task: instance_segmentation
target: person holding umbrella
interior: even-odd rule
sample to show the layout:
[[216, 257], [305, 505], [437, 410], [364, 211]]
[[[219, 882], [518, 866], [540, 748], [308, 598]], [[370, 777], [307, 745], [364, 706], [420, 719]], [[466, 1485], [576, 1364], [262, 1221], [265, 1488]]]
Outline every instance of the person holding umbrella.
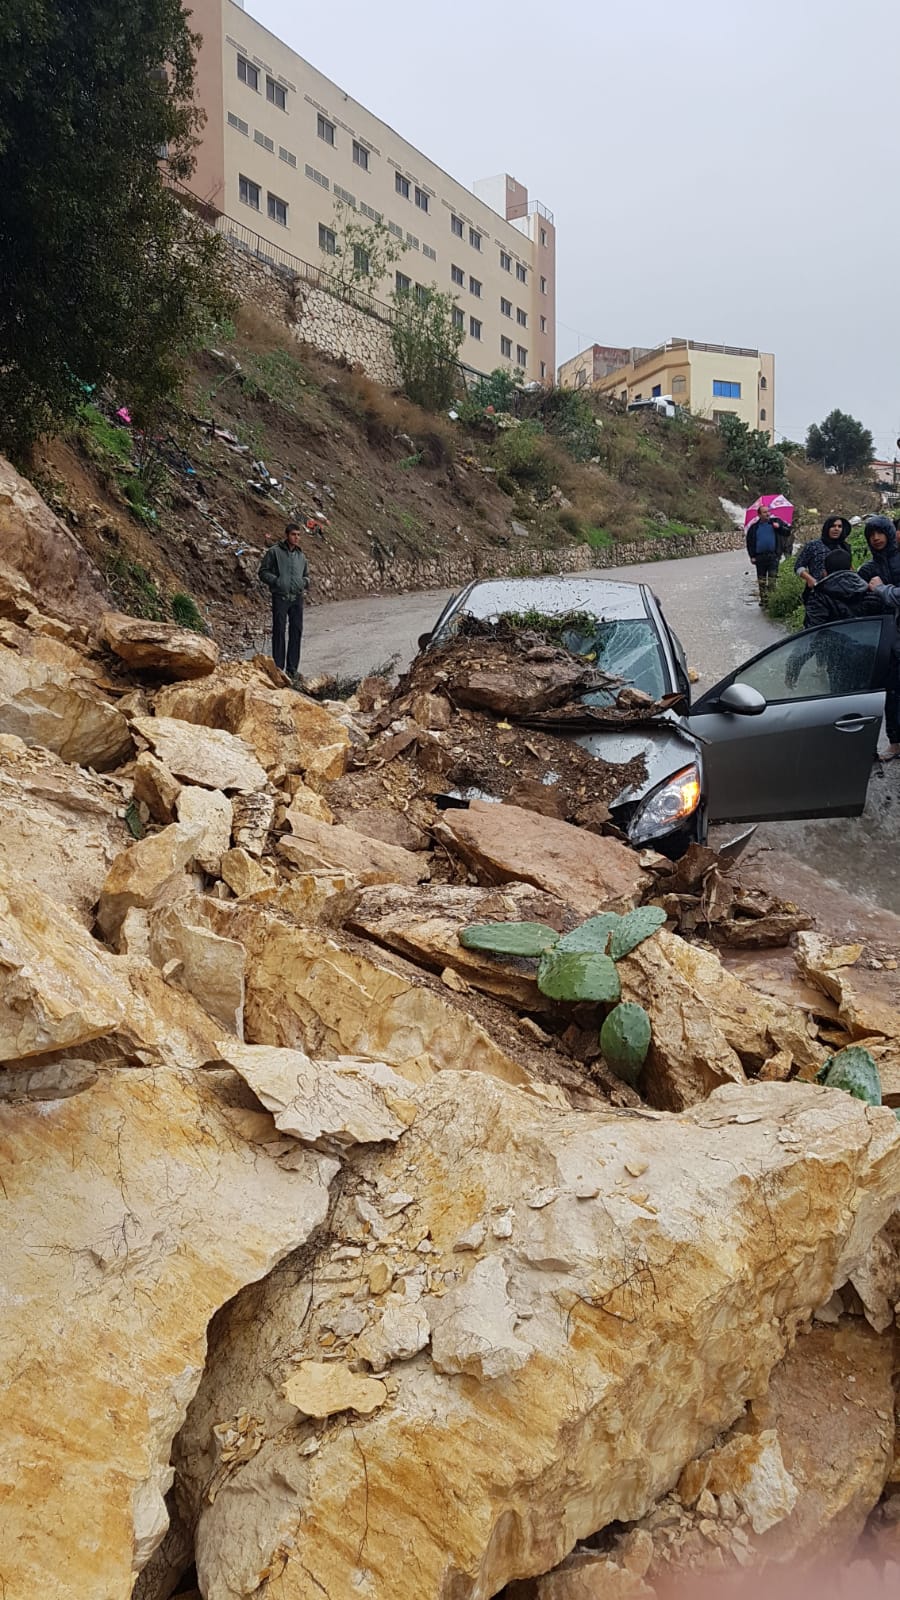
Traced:
[[783, 496], [762, 496], [746, 513], [746, 545], [749, 558], [756, 568], [759, 592], [759, 605], [764, 608], [775, 584], [781, 559], [791, 549], [792, 537], [790, 525], [794, 509]]

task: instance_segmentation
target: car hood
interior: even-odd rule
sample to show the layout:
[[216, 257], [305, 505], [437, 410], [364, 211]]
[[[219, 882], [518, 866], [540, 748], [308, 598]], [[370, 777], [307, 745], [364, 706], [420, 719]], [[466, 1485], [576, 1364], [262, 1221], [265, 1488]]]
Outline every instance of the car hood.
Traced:
[[623, 782], [622, 790], [610, 804], [612, 808], [639, 803], [667, 778], [697, 758], [697, 743], [682, 720], [674, 715], [652, 724], [634, 726], [620, 730], [610, 729], [574, 736], [574, 740], [593, 757], [607, 763], [625, 765], [642, 756], [646, 767], [646, 778], [639, 784]]

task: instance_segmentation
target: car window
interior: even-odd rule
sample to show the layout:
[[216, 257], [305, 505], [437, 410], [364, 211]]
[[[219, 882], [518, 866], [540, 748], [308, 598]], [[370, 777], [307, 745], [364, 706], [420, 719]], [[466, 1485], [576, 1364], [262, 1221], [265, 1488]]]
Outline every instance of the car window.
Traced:
[[[597, 667], [647, 693], [654, 699], [661, 699], [669, 689], [664, 669], [659, 642], [655, 629], [648, 620], [600, 620], [588, 631], [563, 633], [562, 642], [566, 648], [593, 661]], [[610, 703], [615, 696], [601, 691], [582, 696], [584, 703], [599, 705]]]
[[734, 680], [756, 689], [771, 703], [868, 692], [872, 684], [882, 631], [881, 617], [859, 619], [803, 632], [776, 647], [739, 672]]

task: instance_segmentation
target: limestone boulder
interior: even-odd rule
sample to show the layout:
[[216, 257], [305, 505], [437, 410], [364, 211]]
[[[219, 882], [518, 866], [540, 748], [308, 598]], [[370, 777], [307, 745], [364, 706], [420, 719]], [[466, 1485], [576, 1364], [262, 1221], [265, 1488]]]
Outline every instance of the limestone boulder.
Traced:
[[134, 765], [132, 778], [134, 799], [140, 804], [145, 805], [152, 820], [162, 825], [166, 825], [176, 820], [176, 807], [182, 786], [163, 763], [147, 749], [139, 754]]
[[122, 713], [107, 701], [88, 676], [71, 678], [56, 661], [41, 660], [0, 644], [0, 733], [14, 735], [26, 742], [52, 751], [70, 763], [107, 772], [124, 761], [134, 752], [128, 724]]
[[233, 836], [235, 846], [258, 859], [266, 847], [275, 816], [275, 799], [271, 791], [262, 790], [250, 795], [236, 796], [233, 805]]
[[7, 1230], [4, 1251], [5, 1310], [0, 1327], [0, 1363], [5, 1389], [0, 1467], [4, 1505], [3, 1574], [9, 1597], [52, 1593], [54, 1600], [128, 1600], [135, 1577], [165, 1533], [171, 1445], [204, 1368], [208, 1323], [225, 1302], [301, 1244], [324, 1222], [335, 1162], [298, 1149], [288, 1170], [268, 1150], [277, 1136], [270, 1117], [232, 1105], [218, 1083], [202, 1076], [134, 1068], [92, 1073], [77, 1092], [46, 1099], [35, 1076], [30, 1101], [0, 1102], [0, 1137]]
[[634, 907], [650, 884], [650, 878], [642, 871], [637, 854], [615, 839], [587, 832], [571, 824], [514, 806], [475, 801], [466, 809], [447, 811], [438, 833], [484, 881], [491, 883], [524, 882], [553, 895], [587, 917], [603, 910], [621, 911]]
[[281, 837], [278, 844], [279, 855], [286, 861], [306, 872], [341, 873], [362, 885], [390, 883], [414, 884], [429, 876], [429, 862], [423, 855], [364, 836], [341, 824], [325, 824], [309, 816], [293, 813], [291, 817], [291, 833]]
[[192, 785], [181, 788], [176, 803], [177, 820], [183, 827], [201, 830], [194, 851], [193, 859], [203, 872], [217, 876], [220, 872], [222, 857], [230, 849], [233, 823], [233, 802], [219, 790], [211, 790]]
[[41, 609], [70, 621], [95, 620], [107, 607], [102, 578], [69, 528], [53, 514], [32, 484], [18, 473], [5, 457], [0, 457], [0, 545], [5, 563], [16, 570], [30, 586]]
[[98, 636], [116, 656], [132, 669], [174, 680], [202, 678], [212, 672], [218, 662], [219, 650], [215, 642], [194, 631], [176, 625], [142, 619], [117, 612], [105, 612], [98, 625]]
[[[418, 1115], [396, 1146], [356, 1155], [355, 1182], [338, 1200], [314, 1271], [299, 1261], [240, 1296], [216, 1322], [207, 1371], [176, 1449], [179, 1492], [197, 1520], [197, 1570], [207, 1600], [247, 1596], [273, 1571], [284, 1600], [353, 1594], [364, 1541], [367, 1595], [373, 1600], [485, 1600], [512, 1579], [547, 1573], [589, 1533], [643, 1516], [690, 1462], [760, 1396], [803, 1321], [846, 1276], [892, 1208], [900, 1173], [900, 1133], [891, 1114], [799, 1084], [726, 1087], [678, 1118], [559, 1112], [488, 1077], [442, 1073], [412, 1092]], [[335, 1360], [354, 1369], [392, 1301], [425, 1314], [431, 1344], [379, 1371], [387, 1396], [370, 1418], [333, 1416], [325, 1427], [285, 1411], [284, 1386], [302, 1361]], [[252, 1416], [255, 1449], [222, 1480], [215, 1431], [222, 1418]], [[384, 1298], [371, 1305], [378, 1260], [391, 1262], [376, 1278]]]
[[116, 857], [103, 884], [98, 905], [97, 922], [105, 938], [113, 944], [129, 908], [148, 910], [189, 890], [185, 869], [194, 856], [204, 833], [203, 824], [194, 823], [189, 826], [175, 823], [132, 844]]
[[396, 1142], [415, 1118], [415, 1107], [409, 1097], [409, 1084], [383, 1064], [346, 1057], [330, 1061], [313, 1061], [301, 1051], [250, 1045], [237, 1045], [230, 1041], [220, 1044], [220, 1058], [236, 1070], [274, 1117], [277, 1128], [293, 1137], [323, 1149], [362, 1143]]
[[336, 820], [330, 807], [321, 795], [303, 782], [299, 775], [294, 773], [286, 776], [284, 786], [291, 798], [290, 806], [285, 809], [285, 821], [289, 829], [291, 825], [291, 814], [295, 813], [310, 816], [324, 823], [331, 823]]
[[87, 771], [66, 764], [47, 751], [28, 747], [15, 736], [1, 735], [0, 740], [0, 880], [12, 872], [20, 875], [73, 913], [87, 928], [92, 925], [94, 907], [111, 864], [129, 837], [119, 813], [123, 808], [123, 793], [116, 785]]
[[264, 787], [267, 781], [266, 773], [247, 744], [240, 738], [216, 728], [199, 728], [187, 722], [161, 715], [150, 717], [139, 715], [131, 719], [134, 730], [172, 774], [183, 782], [226, 792], [251, 793]]
[[238, 899], [276, 887], [277, 881], [275, 873], [253, 857], [244, 849], [234, 848], [223, 854], [220, 865], [220, 871], [222, 879]]
[[168, 982], [186, 990], [208, 1014], [239, 1038], [243, 1037], [246, 956], [242, 945], [237, 941], [221, 937], [206, 927], [187, 921], [176, 906], [163, 906], [149, 917], [148, 953], [151, 960], [162, 972]]
[[833, 948], [821, 935], [803, 931], [797, 937], [795, 955], [801, 974], [837, 1004], [839, 1021], [855, 1041], [876, 1035], [894, 1041], [900, 1038], [900, 1012], [879, 994], [867, 991], [864, 974], [853, 970], [859, 951], [859, 946]]
[[289, 688], [278, 688], [255, 662], [230, 663], [199, 683], [166, 688], [155, 699], [156, 714], [214, 728], [242, 737], [276, 782], [286, 773], [304, 773], [317, 782], [336, 780], [345, 772], [351, 743], [347, 730], [317, 702]]
[[119, 1029], [127, 1015], [127, 995], [104, 951], [74, 917], [29, 880], [7, 869], [0, 890], [0, 1062], [8, 1066], [48, 1052], [79, 1046]]

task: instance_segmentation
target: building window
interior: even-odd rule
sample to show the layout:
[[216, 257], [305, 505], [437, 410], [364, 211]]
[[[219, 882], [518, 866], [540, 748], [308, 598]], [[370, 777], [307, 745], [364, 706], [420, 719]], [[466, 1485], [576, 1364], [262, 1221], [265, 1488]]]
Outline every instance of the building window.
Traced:
[[319, 223], [318, 230], [319, 247], [322, 252], [329, 255], [335, 255], [337, 252], [337, 243], [335, 231], [326, 225]]
[[713, 421], [717, 423], [721, 422], [725, 418], [731, 417], [737, 414], [731, 410], [713, 410]]
[[368, 277], [370, 270], [369, 254], [361, 245], [354, 245], [353, 250], [353, 254], [354, 272], [361, 277]]
[[363, 146], [358, 141], [354, 140], [352, 146], [352, 162], [365, 171], [369, 171], [369, 151]]
[[388, 229], [391, 234], [402, 241], [403, 239], [403, 230], [397, 224], [392, 221], [388, 221]]
[[454, 264], [451, 267], [451, 278], [453, 282], [459, 286], [464, 286], [465, 276], [463, 269]]
[[685, 393], [687, 385], [685, 376], [679, 375], [672, 378], [672, 394], [681, 394]]
[[652, 387], [651, 394], [651, 398], [660, 398], [662, 393], [661, 384], [657, 384]]
[[760, 388], [764, 390], [767, 389], [767, 379], [765, 375], [760, 375]]
[[274, 153], [274, 141], [258, 129], [254, 133], [255, 143], [264, 148], [271, 153]]
[[741, 386], [740, 382], [736, 382], [721, 380], [713, 380], [713, 393], [715, 397], [741, 399]]
[[500, 304], [501, 314], [511, 318], [512, 314], [512, 302], [501, 296]]
[[482, 243], [482, 236], [475, 228], [469, 227], [469, 242], [471, 247], [480, 251]]
[[397, 270], [395, 277], [396, 293], [403, 295], [408, 294], [411, 288], [411, 279], [406, 275]]
[[526, 368], [528, 359], [528, 352], [526, 348], [518, 344], [517, 349], [517, 363], [520, 368]]
[[524, 265], [518, 262], [516, 263], [516, 272], [517, 280], [522, 283], [526, 283], [526, 269]]
[[501, 249], [500, 254], [500, 263], [501, 269], [507, 272], [511, 272], [512, 262], [510, 255], [508, 253]]
[[464, 312], [458, 307], [453, 307], [452, 314], [452, 323], [455, 329], [464, 328]]
[[527, 325], [527, 313], [521, 308], [517, 308], [517, 322], [519, 326], [526, 327]]
[[474, 317], [470, 317], [469, 327], [470, 335], [474, 340], [480, 340], [482, 332], [482, 322]]
[[286, 91], [284, 87], [276, 82], [272, 77], [267, 75], [266, 82], [266, 92], [267, 100], [283, 111], [286, 111]]
[[469, 282], [469, 290], [471, 294], [477, 297], [481, 297], [482, 286], [481, 282], [474, 277], [470, 275]]
[[543, 361], [541, 361], [540, 366], [540, 375], [541, 379], [546, 379], [546, 363]]
[[540, 318], [540, 332], [544, 335], [547, 331], [547, 318], [543, 314]]
[[334, 147], [335, 141], [335, 125], [321, 114], [317, 115], [317, 131], [318, 137], [328, 144]]
[[285, 227], [288, 225], [288, 203], [270, 192], [267, 197], [268, 218]]
[[452, 233], [461, 239], [464, 233], [464, 229], [462, 219], [452, 213], [450, 219]]
[[378, 212], [363, 202], [360, 202], [359, 210], [373, 222], [381, 223], [383, 219], [382, 214]]
[[307, 177], [318, 184], [326, 190], [329, 190], [330, 186], [329, 179], [307, 164], [305, 167], [305, 173]]
[[547, 233], [543, 226], [540, 230], [540, 242], [542, 247], [547, 247]]
[[239, 80], [255, 91], [259, 91], [259, 76], [258, 69], [243, 56], [237, 55], [237, 73]]
[[408, 179], [403, 176], [400, 172], [395, 172], [395, 191], [404, 198], [409, 199], [410, 195], [410, 184]]
[[510, 338], [506, 336], [501, 336], [500, 340], [501, 356], [511, 359], [512, 355], [512, 342]]
[[408, 247], [417, 250], [419, 249], [419, 239], [411, 233], [407, 231], [406, 236], [406, 243]]
[[760, 420], [765, 423], [767, 414], [764, 408], [760, 410]]
[[261, 190], [259, 185], [243, 175], [239, 175], [239, 195], [240, 201], [255, 210], [260, 211], [260, 202]]
[[541, 276], [540, 281], [540, 292], [545, 295], [547, 294], [547, 279], [545, 276]]
[[248, 124], [230, 111], [227, 118], [229, 126], [235, 129], [245, 136], [249, 136], [249, 129]]
[[429, 212], [429, 195], [423, 190], [416, 185], [414, 192], [415, 205], [425, 213]]
[[620, 400], [621, 398], [622, 403], [627, 403], [628, 397], [628, 393], [627, 388], [621, 391]]
[[436, 252], [433, 248], [428, 245], [423, 243], [422, 250], [423, 255], [432, 260], [436, 261], [437, 257]]
[[417, 282], [415, 288], [415, 299], [420, 306], [426, 305], [430, 297], [430, 292], [427, 287]]
[[295, 154], [283, 147], [279, 147], [279, 158], [294, 169], [297, 165], [297, 158]]
[[334, 184], [334, 192], [338, 199], [351, 209], [356, 210], [356, 197], [337, 184]]

